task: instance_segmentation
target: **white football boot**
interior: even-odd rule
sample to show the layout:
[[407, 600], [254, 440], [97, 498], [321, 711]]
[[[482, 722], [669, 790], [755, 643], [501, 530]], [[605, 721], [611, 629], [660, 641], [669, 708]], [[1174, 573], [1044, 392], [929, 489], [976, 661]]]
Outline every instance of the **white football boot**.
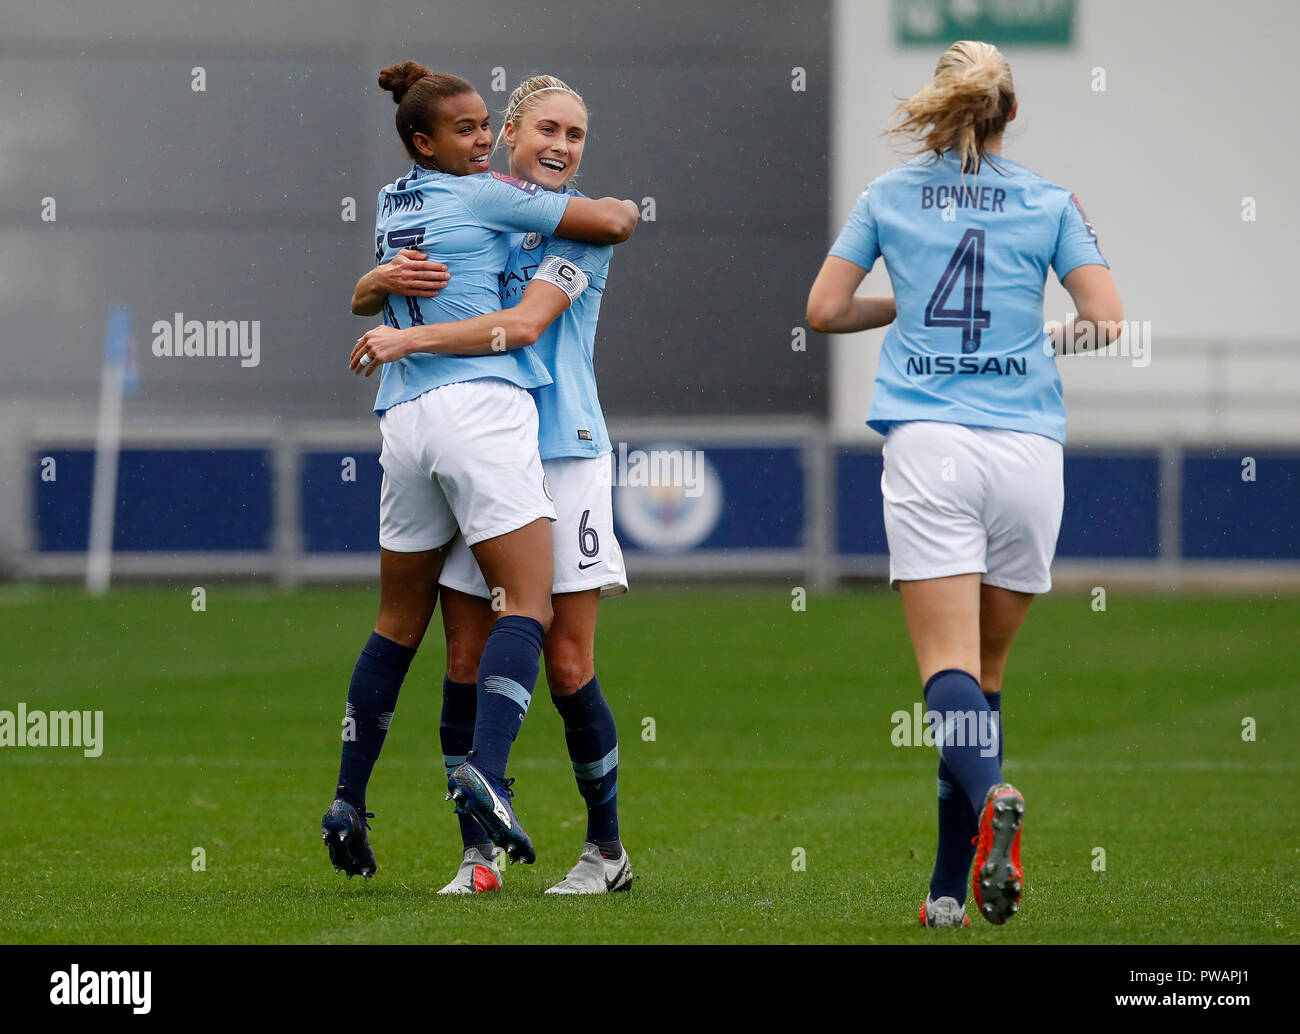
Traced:
[[919, 915], [921, 925], [933, 929], [957, 927], [969, 927], [971, 923], [969, 918], [965, 913], [965, 905], [958, 904], [955, 898], [948, 896], [942, 896], [936, 900], [932, 900], [929, 895], [921, 907]]
[[599, 847], [589, 841], [585, 845], [579, 860], [562, 881], [547, 890], [546, 894], [594, 894], [630, 891], [632, 885], [633, 874], [626, 848], [618, 859], [612, 860], [602, 857]]
[[500, 867], [495, 856], [497, 849], [493, 849], [494, 858], [487, 858], [476, 846], [465, 850], [463, 859], [454, 878], [437, 893], [441, 895], [454, 894], [471, 894], [484, 893], [501, 889], [503, 882]]

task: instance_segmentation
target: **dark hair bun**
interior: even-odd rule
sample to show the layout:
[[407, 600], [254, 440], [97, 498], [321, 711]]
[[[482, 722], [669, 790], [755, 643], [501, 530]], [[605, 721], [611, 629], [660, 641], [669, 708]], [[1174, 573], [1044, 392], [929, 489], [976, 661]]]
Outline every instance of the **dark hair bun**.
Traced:
[[392, 93], [395, 103], [400, 104], [409, 89], [419, 80], [431, 75], [430, 70], [415, 61], [409, 60], [385, 68], [379, 73], [378, 82], [380, 87]]

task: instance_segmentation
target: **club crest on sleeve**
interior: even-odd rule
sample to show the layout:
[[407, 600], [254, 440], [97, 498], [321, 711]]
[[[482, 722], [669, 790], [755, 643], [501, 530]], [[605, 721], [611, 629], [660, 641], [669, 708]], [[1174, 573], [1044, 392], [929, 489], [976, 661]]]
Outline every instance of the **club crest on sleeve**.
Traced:
[[1083, 207], [1075, 194], [1071, 194], [1071, 199], [1079, 213], [1088, 232], [1095, 239], [1097, 236], [1096, 232]]
[[516, 178], [506, 174], [493, 171], [489, 174], [498, 180], [509, 184], [531, 195], [535, 195], [540, 188], [538, 184]]

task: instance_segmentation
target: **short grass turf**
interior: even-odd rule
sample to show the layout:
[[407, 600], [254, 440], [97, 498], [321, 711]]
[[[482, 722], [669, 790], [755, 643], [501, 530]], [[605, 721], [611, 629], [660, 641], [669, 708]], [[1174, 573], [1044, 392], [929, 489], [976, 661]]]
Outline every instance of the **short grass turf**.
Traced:
[[1295, 743], [1300, 724], [1300, 601], [1293, 598], [1134, 596], [1115, 590], [1099, 613], [1086, 592], [1059, 592], [1036, 602], [1014, 650], [1003, 697], [1008, 776], [1026, 792], [1026, 891], [1021, 914], [1006, 926], [934, 933], [917, 925], [935, 847], [935, 751], [893, 744], [893, 715], [921, 698], [897, 597], [883, 590], [812, 595], [798, 612], [789, 588], [639, 590], [602, 608], [596, 669], [619, 723], [621, 829], [638, 877], [631, 893], [584, 899], [543, 897], [579, 855], [585, 818], [566, 755], [561, 726], [541, 685], [512, 757], [519, 813], [539, 849], [536, 865], [508, 867], [503, 892], [462, 900], [435, 896], [459, 861], [459, 841], [444, 786], [438, 741], [442, 640], [436, 626], [413, 665], [369, 796], [379, 873], [371, 883], [334, 874], [320, 840], [319, 821], [333, 794], [347, 681], [375, 614], [373, 587], [293, 592], [211, 584], [202, 613], [193, 610], [191, 589], [126, 588], [94, 601], [74, 590], [8, 588], [0, 592], [0, 709], [102, 709], [104, 753], [93, 759], [72, 748], [0, 748], [6, 826], [0, 856], [0, 940], [9, 943], [913, 943], [933, 940], [1020, 943], [1297, 943], [1300, 939], [1300, 761]]

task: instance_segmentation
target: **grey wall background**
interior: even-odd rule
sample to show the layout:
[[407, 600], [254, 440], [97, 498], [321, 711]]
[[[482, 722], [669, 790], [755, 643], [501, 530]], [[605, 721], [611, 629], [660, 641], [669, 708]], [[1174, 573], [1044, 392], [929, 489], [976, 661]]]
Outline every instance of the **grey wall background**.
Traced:
[[[826, 356], [791, 351], [791, 329], [801, 321], [808, 285], [825, 252], [828, 175], [830, 0], [705, 4], [676, 0], [644, 4], [574, 0], [561, 6], [501, 0], [467, 3], [274, 0], [264, 5], [183, 0], [62, 1], [28, 6], [0, 2], [0, 345], [6, 360], [0, 400], [54, 417], [94, 415], [105, 314], [113, 302], [131, 306], [141, 393], [127, 401], [127, 419], [158, 417], [332, 419], [365, 417], [375, 388], [348, 376], [344, 362], [354, 340], [370, 324], [347, 312], [352, 284], [370, 266], [375, 193], [409, 166], [393, 128], [394, 104], [374, 83], [379, 67], [409, 57], [472, 80], [495, 112], [508, 95], [491, 91], [494, 68], [505, 68], [506, 91], [535, 70], [559, 74], [585, 95], [593, 117], [579, 185], [588, 193], [654, 198], [658, 216], [616, 254], [602, 312], [596, 360], [608, 415], [825, 413]], [[179, 312], [196, 319], [261, 320], [261, 365], [244, 370], [235, 360], [155, 358], [149, 351], [151, 323]], [[356, 198], [356, 222], [340, 219], [344, 197]], [[806, 69], [806, 91], [790, 89], [794, 67]], [[41, 221], [43, 199], [55, 199], [57, 221]], [[190, 87], [195, 66], [207, 73], [204, 93]]]

